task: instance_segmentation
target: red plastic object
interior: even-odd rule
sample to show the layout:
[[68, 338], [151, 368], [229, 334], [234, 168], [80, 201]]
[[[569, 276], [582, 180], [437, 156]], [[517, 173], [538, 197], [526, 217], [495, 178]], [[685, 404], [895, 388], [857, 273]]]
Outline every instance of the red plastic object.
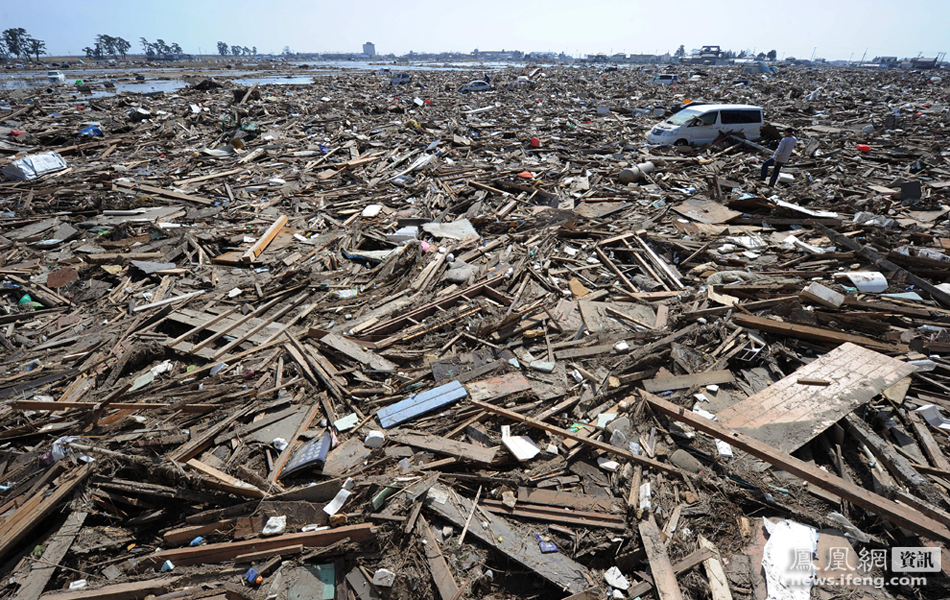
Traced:
[[11, 130], [10, 134], [15, 137], [23, 134], [26, 131], [20, 130]]
[[871, 146], [866, 144], [857, 144], [856, 149], [859, 151], [864, 152], [868, 152], [871, 150]]
[[84, 105], [78, 105], [76, 109], [81, 111], [85, 109]]
[[530, 172], [528, 171], [524, 171], [518, 174], [519, 177], [529, 179], [533, 179], [534, 175]]
[[427, 100], [424, 101], [425, 104], [431, 104], [432, 102], [432, 101], [427, 99]]
[[540, 147], [541, 143], [540, 139], [536, 137], [532, 137], [530, 141], [531, 146], [536, 147]]

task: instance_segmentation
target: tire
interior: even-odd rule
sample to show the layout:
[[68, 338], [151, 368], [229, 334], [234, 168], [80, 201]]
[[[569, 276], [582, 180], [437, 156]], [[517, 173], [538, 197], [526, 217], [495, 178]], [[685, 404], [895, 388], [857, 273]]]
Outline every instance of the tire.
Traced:
[[676, 140], [673, 145], [676, 146], [688, 146], [689, 144], [687, 140], [682, 138], [677, 140]]

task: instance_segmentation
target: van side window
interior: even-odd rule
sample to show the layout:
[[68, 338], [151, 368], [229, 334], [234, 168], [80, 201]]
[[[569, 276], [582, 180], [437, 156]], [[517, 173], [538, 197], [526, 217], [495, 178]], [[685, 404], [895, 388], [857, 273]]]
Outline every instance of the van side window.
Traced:
[[749, 124], [761, 123], [761, 113], [756, 110], [722, 110], [722, 125]]
[[702, 115], [698, 118], [702, 121], [704, 126], [710, 126], [715, 125], [718, 117], [719, 111], [712, 111]]

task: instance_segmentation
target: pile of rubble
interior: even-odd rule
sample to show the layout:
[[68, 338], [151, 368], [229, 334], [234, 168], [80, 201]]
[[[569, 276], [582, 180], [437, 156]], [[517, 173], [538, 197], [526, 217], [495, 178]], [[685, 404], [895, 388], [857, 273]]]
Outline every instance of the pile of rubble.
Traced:
[[[0, 596], [19, 599], [140, 598], [662, 598], [947, 597], [950, 467], [950, 264], [947, 90], [924, 75], [827, 69], [756, 76], [727, 68], [684, 74], [678, 85], [649, 86], [646, 72], [529, 67], [492, 73], [494, 90], [474, 95], [455, 91], [479, 73], [420, 71], [400, 87], [373, 73], [347, 72], [315, 77], [313, 85], [240, 88], [226, 81], [199, 81], [176, 93], [82, 99], [64, 88], [9, 94], [0, 116], [0, 165], [9, 181], [0, 184], [0, 346]], [[647, 146], [643, 137], [662, 116], [702, 101], [762, 105], [769, 124], [754, 143], [727, 133], [703, 148]], [[799, 136], [786, 184], [765, 188], [757, 174], [786, 126]]]

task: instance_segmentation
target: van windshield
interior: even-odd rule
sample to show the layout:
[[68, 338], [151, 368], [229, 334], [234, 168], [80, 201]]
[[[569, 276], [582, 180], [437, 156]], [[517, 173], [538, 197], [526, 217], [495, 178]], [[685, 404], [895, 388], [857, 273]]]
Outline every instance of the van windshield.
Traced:
[[683, 109], [665, 121], [670, 124], [679, 125], [685, 124], [694, 118], [699, 116], [701, 112], [697, 110], [689, 109]]

